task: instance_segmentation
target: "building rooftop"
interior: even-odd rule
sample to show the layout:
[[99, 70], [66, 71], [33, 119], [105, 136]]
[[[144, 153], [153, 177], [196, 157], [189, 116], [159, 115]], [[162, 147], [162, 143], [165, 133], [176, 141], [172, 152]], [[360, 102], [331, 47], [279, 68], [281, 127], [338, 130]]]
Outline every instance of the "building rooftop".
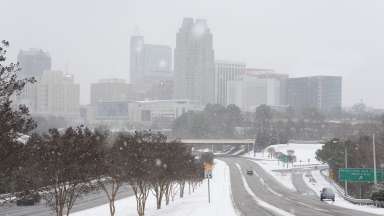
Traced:
[[275, 70], [271, 69], [265, 69], [251, 68], [247, 68], [245, 74], [245, 75], [250, 76], [252, 76], [262, 78], [288, 78], [289, 76], [288, 74], [276, 73]]
[[27, 50], [20, 50], [19, 55], [44, 55], [49, 56], [51, 55], [47, 52], [41, 49], [35, 48], [31, 48]]
[[238, 61], [224, 60], [215, 60], [215, 63], [218, 64], [233, 64], [246, 65], [246, 63], [244, 62]]
[[101, 79], [97, 82], [100, 83], [126, 83], [126, 80], [122, 79], [118, 79], [117, 78], [113, 79]]

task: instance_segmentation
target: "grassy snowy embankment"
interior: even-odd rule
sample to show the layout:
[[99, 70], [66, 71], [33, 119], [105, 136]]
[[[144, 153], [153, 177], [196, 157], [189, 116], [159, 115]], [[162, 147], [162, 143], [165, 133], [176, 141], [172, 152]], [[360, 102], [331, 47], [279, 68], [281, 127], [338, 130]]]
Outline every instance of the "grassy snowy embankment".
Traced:
[[[162, 209], [156, 210], [155, 198], [151, 193], [148, 198], [148, 202], [146, 210], [146, 215], [153, 216], [178, 216], [182, 215], [189, 216], [233, 216], [237, 215], [232, 203], [229, 168], [224, 162], [215, 159], [215, 166], [213, 172], [213, 177], [211, 180], [211, 203], [208, 205], [207, 186], [207, 179], [203, 183], [194, 193], [188, 194], [188, 187], [186, 187], [185, 195], [183, 199], [176, 198], [174, 202], [167, 206], [164, 204]], [[132, 216], [137, 215], [136, 210], [136, 202], [134, 197], [129, 197], [124, 199], [123, 199], [116, 202], [116, 216]], [[104, 205], [71, 214], [71, 216], [108, 216], [109, 214], [108, 205]]]

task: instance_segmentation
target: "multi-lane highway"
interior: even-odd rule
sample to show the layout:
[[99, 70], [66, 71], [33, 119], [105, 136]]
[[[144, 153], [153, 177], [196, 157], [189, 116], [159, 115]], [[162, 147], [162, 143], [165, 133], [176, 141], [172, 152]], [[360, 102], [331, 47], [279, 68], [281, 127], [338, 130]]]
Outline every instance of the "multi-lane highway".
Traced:
[[[231, 186], [232, 194], [235, 206], [242, 215], [247, 216], [249, 215], [266, 216], [276, 215], [293, 216], [376, 216], [365, 212], [356, 211], [339, 207], [329, 203], [321, 202], [307, 186], [305, 186], [304, 182], [300, 183], [300, 176], [295, 176], [294, 186], [300, 188], [297, 193], [287, 189], [278, 182], [258, 165], [254, 162], [243, 158], [229, 157], [231, 158], [220, 158], [227, 163], [230, 169]], [[247, 175], [246, 171], [250, 169], [254, 171], [254, 175]]]
[[[2, 206], [0, 209], [0, 215], [3, 216], [45, 216], [54, 215], [51, 209], [43, 203], [33, 206], [17, 206], [13, 205], [7, 206]], [[88, 194], [83, 197], [78, 199], [73, 208], [71, 212], [75, 212], [105, 204], [107, 203], [107, 199], [105, 194], [103, 191], [99, 191]], [[120, 190], [118, 195], [118, 199], [124, 198], [133, 194], [132, 190], [127, 186], [123, 186]]]

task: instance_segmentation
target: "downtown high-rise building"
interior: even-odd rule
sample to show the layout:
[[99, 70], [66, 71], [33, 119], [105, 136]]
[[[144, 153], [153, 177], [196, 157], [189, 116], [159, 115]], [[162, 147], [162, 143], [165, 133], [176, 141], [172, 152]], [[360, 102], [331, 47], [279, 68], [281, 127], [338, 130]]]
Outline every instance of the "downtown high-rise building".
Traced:
[[143, 52], [144, 48], [144, 40], [143, 36], [132, 36], [130, 40], [130, 81], [131, 83], [135, 83], [139, 81], [143, 76], [144, 72], [144, 56]]
[[40, 49], [31, 49], [27, 50], [21, 50], [18, 55], [17, 57], [19, 64], [20, 62], [21, 70], [19, 75], [21, 78], [30, 77], [34, 77], [37, 79], [41, 78], [42, 75], [45, 70], [51, 70], [51, 59], [50, 55], [46, 52]]
[[233, 81], [240, 80], [244, 74], [246, 70], [246, 64], [241, 62], [225, 61], [216, 61], [215, 64], [215, 95], [216, 103], [226, 106], [227, 105], [229, 105], [227, 101], [228, 89], [228, 85], [229, 81]]
[[175, 62], [174, 69], [175, 76], [174, 93], [174, 97], [177, 99], [188, 99], [201, 102], [202, 104], [213, 103], [215, 102], [215, 69], [213, 43], [213, 38], [205, 20], [200, 19], [194, 20], [191, 18], [184, 18], [181, 26], [176, 36], [176, 47], [174, 53]]
[[173, 79], [172, 66], [172, 50], [170, 46], [163, 45], [147, 44], [144, 43], [144, 36], [132, 36], [130, 42], [130, 82], [134, 85], [135, 90], [145, 95], [150, 89], [157, 85], [161, 82], [168, 81]]
[[341, 109], [342, 101], [342, 77], [338, 76], [313, 76], [311, 77], [290, 78], [288, 81], [288, 104], [297, 110], [301, 110], [307, 108], [315, 108], [321, 111], [326, 112], [338, 111]]
[[[20, 51], [17, 57], [18, 61], [20, 64], [21, 70], [18, 76], [19, 79], [26, 78], [30, 78], [34, 77], [37, 82], [38, 83], [42, 77], [44, 72], [51, 70], [51, 58], [49, 54], [40, 49], [30, 49], [25, 51], [23, 50]], [[16, 100], [16, 104], [25, 104], [29, 109], [32, 113], [37, 111], [38, 106], [37, 101], [37, 87], [36, 83], [28, 83], [24, 88], [21, 94], [17, 96]]]

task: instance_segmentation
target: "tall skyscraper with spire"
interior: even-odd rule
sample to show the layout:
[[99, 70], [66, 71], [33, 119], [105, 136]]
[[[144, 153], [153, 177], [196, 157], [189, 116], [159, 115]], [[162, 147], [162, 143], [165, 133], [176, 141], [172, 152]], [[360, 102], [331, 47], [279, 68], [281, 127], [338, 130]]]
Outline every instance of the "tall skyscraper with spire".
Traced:
[[132, 36], [130, 40], [130, 81], [131, 83], [135, 83], [142, 79], [144, 72], [144, 40], [143, 36], [135, 35], [137, 36]]
[[215, 103], [215, 80], [213, 38], [205, 20], [200, 19], [194, 20], [191, 18], [184, 18], [182, 25], [176, 36], [176, 47], [174, 52], [175, 64], [174, 66], [175, 80], [174, 98], [179, 99], [187, 99], [199, 101], [203, 104], [211, 103]]

